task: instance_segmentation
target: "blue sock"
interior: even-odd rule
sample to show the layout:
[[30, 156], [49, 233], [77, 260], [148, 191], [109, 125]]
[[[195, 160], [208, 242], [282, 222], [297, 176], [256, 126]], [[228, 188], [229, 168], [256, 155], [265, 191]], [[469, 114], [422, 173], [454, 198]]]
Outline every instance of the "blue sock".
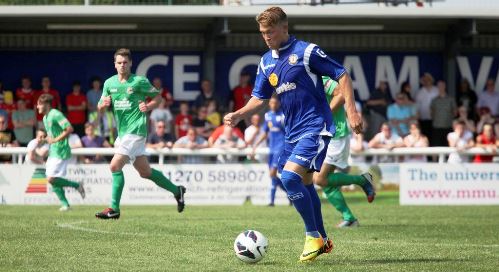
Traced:
[[297, 211], [299, 212], [304, 222], [307, 234], [317, 238], [319, 237], [318, 234], [315, 220], [314, 209], [310, 196], [309, 192], [302, 182], [301, 177], [297, 174], [291, 171], [283, 170], [281, 176], [281, 180], [283, 185], [287, 192], [288, 197], [292, 202]]
[[321, 210], [321, 202], [318, 195], [316, 190], [315, 189], [313, 184], [311, 184], [305, 186], [309, 192], [314, 209], [315, 220], [318, 231], [321, 235], [323, 239], [327, 239], [327, 235], [323, 224], [323, 220]]
[[278, 184], [281, 181], [276, 177], [271, 177], [272, 182], [271, 186], [270, 195], [270, 204], [274, 204], [276, 192]]

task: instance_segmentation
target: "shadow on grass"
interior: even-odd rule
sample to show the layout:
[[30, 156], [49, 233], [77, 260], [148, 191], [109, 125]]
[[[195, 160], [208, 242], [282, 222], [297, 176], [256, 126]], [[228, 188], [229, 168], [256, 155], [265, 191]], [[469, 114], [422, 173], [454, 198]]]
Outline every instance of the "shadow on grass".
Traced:
[[386, 259], [362, 260], [325, 260], [326, 263], [333, 265], [365, 265], [388, 264], [404, 264], [415, 263], [413, 264], [422, 263], [435, 263], [458, 262], [466, 262], [466, 260], [459, 259], [443, 258], [414, 258], [398, 259], [388, 258]]

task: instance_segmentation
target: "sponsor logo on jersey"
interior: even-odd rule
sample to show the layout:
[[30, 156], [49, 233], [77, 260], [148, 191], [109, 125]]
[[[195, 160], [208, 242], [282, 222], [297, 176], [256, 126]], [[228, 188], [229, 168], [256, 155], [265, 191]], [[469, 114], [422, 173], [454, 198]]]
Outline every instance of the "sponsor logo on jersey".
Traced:
[[271, 86], [276, 87], [278, 83], [278, 77], [275, 73], [271, 73], [269, 77], [269, 81], [271, 85]]
[[276, 87], [276, 92], [277, 94], [281, 94], [281, 93], [296, 89], [296, 85], [295, 83], [291, 83], [287, 82], [282, 84], [277, 88]]
[[316, 51], [318, 55], [322, 57], [322, 58], [326, 58], [327, 56], [322, 50], [318, 48]]
[[301, 156], [297, 155], [295, 155], [295, 158], [302, 161], [307, 162], [311, 162], [309, 160]]
[[270, 68], [275, 67], [275, 64], [269, 64], [265, 66], [264, 65], [263, 70], [266, 70]]
[[111, 91], [109, 92], [114, 93], [118, 91], [117, 88], [114, 88], [109, 90]]
[[298, 61], [298, 56], [295, 54], [291, 54], [288, 58], [288, 63], [291, 65], [295, 65]]
[[304, 197], [304, 194], [301, 192], [291, 195], [288, 196], [288, 197], [291, 201], [299, 199]]
[[127, 89], [127, 93], [130, 94], [134, 93], [133, 92], [133, 88], [132, 87], [128, 87]]

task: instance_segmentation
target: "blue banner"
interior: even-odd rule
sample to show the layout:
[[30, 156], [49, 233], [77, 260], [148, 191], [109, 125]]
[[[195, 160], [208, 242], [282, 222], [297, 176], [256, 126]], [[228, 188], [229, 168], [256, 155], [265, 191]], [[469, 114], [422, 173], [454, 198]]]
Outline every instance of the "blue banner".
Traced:
[[458, 71], [457, 80], [467, 79], [469, 82], [472, 89], [478, 94], [484, 90], [487, 79], [491, 79], [495, 80], [495, 90], [498, 91], [499, 89], [499, 54], [492, 54], [488, 55], [484, 54], [467, 54], [465, 55], [461, 55], [456, 58], [457, 62]]

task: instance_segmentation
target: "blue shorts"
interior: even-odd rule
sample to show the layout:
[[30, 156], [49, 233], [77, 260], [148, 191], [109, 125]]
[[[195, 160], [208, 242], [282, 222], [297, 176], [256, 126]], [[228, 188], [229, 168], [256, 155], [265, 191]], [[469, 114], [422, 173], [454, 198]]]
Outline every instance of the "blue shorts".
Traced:
[[269, 154], [268, 161], [268, 165], [269, 169], [277, 169], [279, 164], [279, 157], [281, 152], [272, 152], [270, 153]]
[[285, 142], [284, 149], [279, 158], [279, 165], [278, 172], [281, 173], [287, 161], [290, 161], [298, 164], [308, 169], [319, 172], [321, 168], [323, 162], [326, 156], [327, 151], [327, 147], [331, 138], [329, 136], [313, 135], [309, 135], [293, 143]]

